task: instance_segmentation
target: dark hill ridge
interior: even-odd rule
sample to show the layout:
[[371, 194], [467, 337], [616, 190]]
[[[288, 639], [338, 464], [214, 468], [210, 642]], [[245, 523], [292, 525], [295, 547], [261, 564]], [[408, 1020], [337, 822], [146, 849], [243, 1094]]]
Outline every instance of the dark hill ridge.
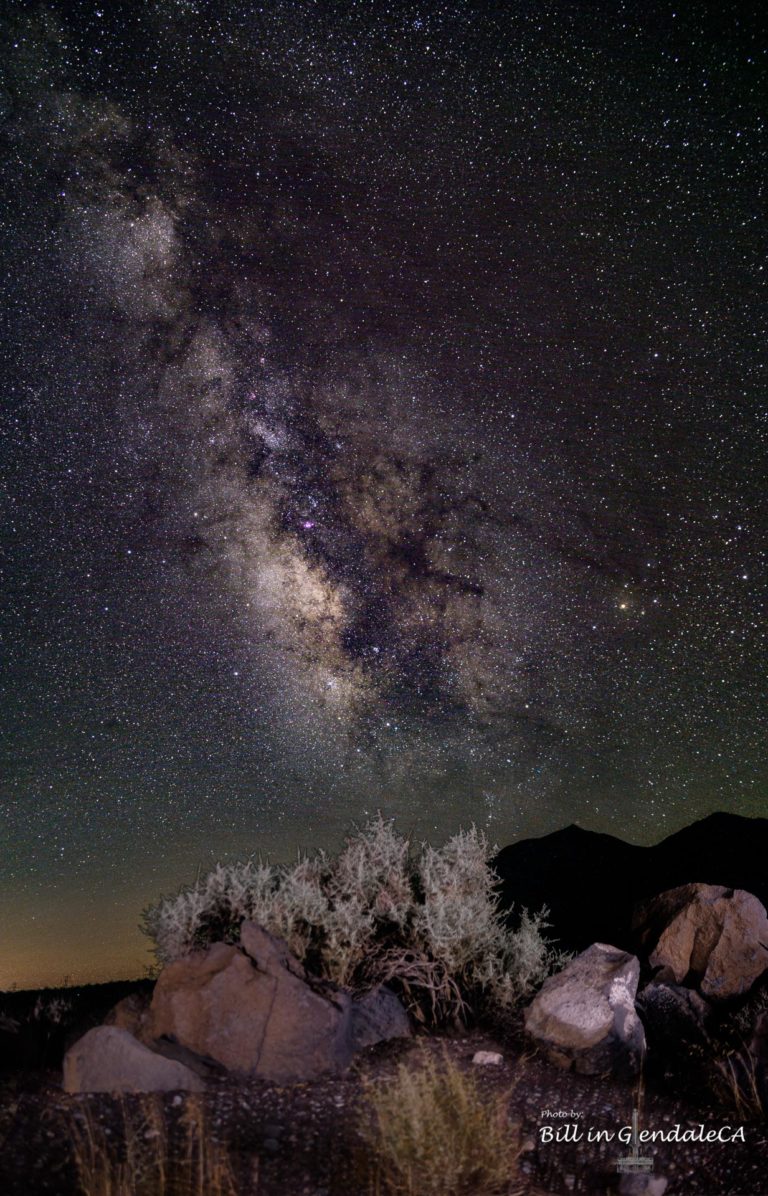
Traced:
[[501, 850], [493, 863], [501, 881], [501, 901], [505, 909], [513, 905], [536, 909], [546, 904], [550, 911], [550, 935], [570, 950], [581, 950], [600, 940], [632, 951], [634, 945], [630, 927], [634, 902], [682, 884], [700, 882], [748, 890], [768, 907], [768, 820], [717, 812], [673, 834], [651, 847], [632, 845], [610, 835], [589, 831], [572, 825], [542, 837], [522, 840]]

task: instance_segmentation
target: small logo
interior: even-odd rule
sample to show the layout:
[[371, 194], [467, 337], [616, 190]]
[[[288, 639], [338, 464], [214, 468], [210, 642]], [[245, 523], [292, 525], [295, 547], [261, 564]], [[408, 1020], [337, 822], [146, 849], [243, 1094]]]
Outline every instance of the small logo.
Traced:
[[628, 1154], [617, 1159], [616, 1170], [621, 1173], [636, 1173], [649, 1172], [653, 1170], [653, 1157], [640, 1155], [638, 1124], [638, 1113], [635, 1107], [632, 1116], [632, 1135], [631, 1139], [632, 1147]]

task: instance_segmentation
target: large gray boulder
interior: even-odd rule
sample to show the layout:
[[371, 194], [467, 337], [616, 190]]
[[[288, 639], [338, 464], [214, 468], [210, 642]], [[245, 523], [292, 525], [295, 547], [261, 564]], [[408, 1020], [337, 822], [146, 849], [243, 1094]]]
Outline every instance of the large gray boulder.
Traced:
[[153, 1039], [168, 1039], [235, 1072], [259, 1076], [279, 1082], [310, 1079], [324, 1073], [342, 1071], [352, 1058], [350, 997], [333, 986], [310, 978], [283, 942], [253, 923], [244, 923], [239, 946], [218, 943], [173, 962], [162, 971], [156, 984], [145, 1032]]
[[203, 1091], [205, 1083], [195, 1072], [177, 1060], [166, 1058], [139, 1042], [126, 1030], [116, 1026], [99, 1026], [89, 1031], [66, 1052], [63, 1065], [63, 1088], [71, 1094], [102, 1092], [148, 1092], [186, 1090]]
[[395, 1038], [412, 1036], [412, 1028], [409, 1016], [396, 993], [385, 985], [378, 985], [353, 1001], [351, 1009], [351, 1023], [352, 1046], [355, 1051], [377, 1043]]
[[741, 890], [702, 884], [688, 884], [663, 893], [635, 909], [633, 924], [649, 954], [649, 964], [658, 970], [654, 979], [699, 988], [702, 995], [711, 1000], [724, 1000], [746, 993], [768, 967], [768, 919], [765, 908], [753, 895]]
[[639, 975], [639, 963], [636, 957], [609, 945], [596, 943], [569, 962], [563, 970], [548, 979], [525, 1013], [525, 1030], [550, 1060], [565, 1068], [589, 1075], [614, 1075], [625, 1079], [638, 1073], [645, 1048], [645, 1034], [634, 1004]]

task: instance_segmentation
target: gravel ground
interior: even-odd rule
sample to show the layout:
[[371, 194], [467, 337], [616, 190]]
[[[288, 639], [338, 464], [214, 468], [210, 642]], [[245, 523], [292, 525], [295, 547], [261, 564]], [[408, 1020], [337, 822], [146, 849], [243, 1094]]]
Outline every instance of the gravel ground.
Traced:
[[[416, 1058], [419, 1051], [442, 1052], [471, 1069], [474, 1051], [501, 1050], [504, 1064], [472, 1069], [483, 1088], [511, 1090], [510, 1112], [521, 1133], [520, 1192], [530, 1196], [618, 1192], [616, 1158], [629, 1148], [616, 1142], [588, 1142], [588, 1129], [614, 1132], [630, 1123], [634, 1096], [633, 1088], [565, 1073], [510, 1042], [501, 1045], [480, 1032], [458, 1037], [391, 1043], [366, 1051], [344, 1077], [282, 1087], [264, 1081], [228, 1081], [210, 1089], [205, 1099], [215, 1136], [228, 1145], [238, 1170], [243, 1196], [368, 1196], [351, 1162], [361, 1146], [354, 1127], [363, 1103], [363, 1082], [385, 1083], [401, 1061]], [[57, 1072], [11, 1077], [0, 1090], [0, 1192], [5, 1196], [75, 1196], [78, 1191], [71, 1155], [70, 1118], [86, 1110], [117, 1140], [121, 1126], [119, 1101], [109, 1096], [69, 1097], [62, 1093]], [[655, 1143], [655, 1170], [668, 1178], [667, 1196], [768, 1196], [768, 1136], [765, 1125], [743, 1124], [744, 1142]], [[654, 1130], [718, 1129], [730, 1123], [732, 1133], [742, 1124], [726, 1114], [651, 1090], [643, 1098], [642, 1126]], [[582, 1141], [541, 1141], [541, 1127], [580, 1126]], [[161, 1099], [171, 1125], [177, 1124], [184, 1110], [184, 1098], [170, 1094]], [[547, 1117], [543, 1111], [568, 1113], [568, 1117]]]

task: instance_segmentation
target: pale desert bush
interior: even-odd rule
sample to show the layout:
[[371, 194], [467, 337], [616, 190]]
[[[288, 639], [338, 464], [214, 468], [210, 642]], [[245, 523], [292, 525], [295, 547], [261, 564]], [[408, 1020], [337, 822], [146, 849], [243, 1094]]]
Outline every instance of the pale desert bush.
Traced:
[[239, 1191], [227, 1149], [214, 1139], [204, 1104], [199, 1097], [188, 1097], [173, 1142], [170, 1135], [161, 1097], [156, 1094], [145, 1096], [130, 1104], [122, 1101], [120, 1105], [120, 1135], [111, 1134], [85, 1103], [68, 1118], [67, 1130], [72, 1146], [79, 1188], [83, 1196], [238, 1196]]
[[474, 1078], [446, 1056], [439, 1064], [431, 1057], [414, 1066], [402, 1063], [391, 1082], [368, 1086], [359, 1130], [366, 1151], [360, 1165], [369, 1191], [376, 1196], [509, 1196], [522, 1190], [518, 1183], [519, 1129], [508, 1122], [509, 1093], [481, 1094]]
[[423, 843], [417, 850], [380, 816], [349, 837], [335, 858], [321, 852], [285, 867], [254, 860], [218, 866], [175, 895], [145, 909], [143, 930], [153, 939], [160, 964], [218, 940], [236, 942], [242, 922], [250, 918], [282, 938], [311, 971], [355, 991], [386, 981], [398, 989], [415, 1015], [434, 1024], [485, 1012], [509, 1009], [528, 997], [565, 960], [544, 937], [546, 911], [531, 915], [524, 910], [517, 930], [510, 930], [497, 906], [494, 874], [489, 861], [495, 849], [476, 828], [457, 833], [439, 849]]

